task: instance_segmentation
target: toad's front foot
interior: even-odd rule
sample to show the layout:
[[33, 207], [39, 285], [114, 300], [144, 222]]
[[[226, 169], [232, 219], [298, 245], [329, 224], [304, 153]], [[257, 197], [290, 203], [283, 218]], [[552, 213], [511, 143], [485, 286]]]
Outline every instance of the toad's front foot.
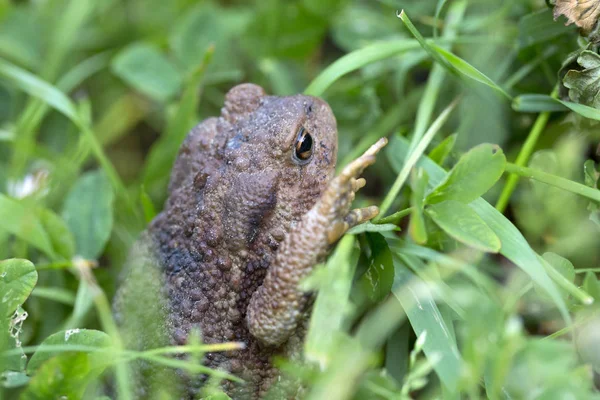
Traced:
[[387, 138], [381, 138], [360, 157], [348, 164], [336, 178], [331, 182], [319, 201], [320, 202], [319, 211], [324, 215], [328, 215], [330, 219], [331, 223], [327, 229], [327, 239], [329, 244], [333, 244], [349, 229], [356, 225], [369, 220], [378, 215], [378, 207], [374, 206], [358, 209], [350, 210], [351, 204], [355, 197], [356, 192], [366, 184], [365, 178], [359, 178], [365, 168], [374, 163], [376, 154], [387, 144]]

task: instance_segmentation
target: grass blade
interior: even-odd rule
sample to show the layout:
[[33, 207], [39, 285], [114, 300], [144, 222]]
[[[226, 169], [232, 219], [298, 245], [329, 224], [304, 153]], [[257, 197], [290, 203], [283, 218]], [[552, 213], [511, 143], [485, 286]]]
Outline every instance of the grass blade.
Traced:
[[584, 105], [568, 101], [559, 100], [547, 95], [533, 94], [526, 94], [516, 97], [513, 101], [512, 106], [514, 110], [522, 112], [539, 112], [572, 111], [586, 118], [600, 121], [600, 110]]
[[316, 362], [322, 367], [327, 366], [335, 355], [330, 353], [335, 347], [333, 343], [340, 328], [348, 306], [348, 298], [352, 284], [354, 266], [352, 262], [352, 251], [354, 244], [354, 235], [346, 235], [341, 240], [334, 253], [329, 259], [326, 268], [320, 271], [330, 276], [326, 280], [323, 275], [318, 283], [323, 283], [316, 299], [311, 318], [308, 332], [304, 347], [306, 359]]
[[[393, 294], [400, 302], [417, 336], [427, 332], [427, 340], [424, 345], [424, 351], [428, 358], [440, 356], [440, 360], [434, 365], [434, 369], [446, 387], [451, 390], [455, 389], [460, 377], [461, 359], [455, 339], [445, 322], [426, 283], [411, 272], [403, 263], [398, 256], [394, 256], [395, 277]], [[411, 256], [404, 256], [405, 261], [411, 262]]]
[[421, 47], [417, 41], [410, 39], [401, 39], [396, 41], [389, 41], [373, 44], [348, 54], [340, 58], [320, 73], [309, 85], [305, 90], [304, 94], [315, 96], [320, 96], [337, 80], [342, 76], [348, 73], [361, 68], [369, 64], [413, 50], [417, 50]]
[[512, 97], [491, 79], [464, 60], [452, 53], [447, 51], [435, 44], [427, 42], [412, 23], [403, 9], [397, 16], [398, 16], [424, 49], [438, 62], [452, 73], [458, 76], [463, 76], [475, 81], [483, 84], [491, 88], [511, 101]]
[[419, 158], [423, 153], [433, 138], [449, 118], [452, 112], [458, 103], [458, 97], [444, 110], [432, 124], [421, 140], [410, 154], [391, 188], [381, 204], [379, 217], [374, 220], [376, 221], [382, 218], [389, 209], [402, 188], [409, 175], [410, 171], [416, 163]]

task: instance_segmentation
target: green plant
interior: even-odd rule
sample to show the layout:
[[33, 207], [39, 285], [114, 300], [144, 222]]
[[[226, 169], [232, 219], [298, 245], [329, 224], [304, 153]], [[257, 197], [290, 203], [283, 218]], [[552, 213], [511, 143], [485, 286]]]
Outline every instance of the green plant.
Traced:
[[[280, 368], [306, 382], [308, 399], [507, 398], [599, 398], [593, 378], [600, 370], [597, 337], [600, 263], [598, 142], [597, 25], [580, 38], [574, 28], [553, 20], [553, 11], [540, 1], [442, 0], [364, 2], [356, 0], [237, 1], [147, 0], [52, 0], [45, 2], [0, 0], [0, 261], [0, 398], [102, 398], [108, 384], [123, 400], [133, 397], [127, 364], [137, 360], [211, 376], [204, 393], [207, 398], [223, 398], [218, 382], [236, 377], [201, 366], [203, 353], [235, 349], [238, 344], [203, 345], [200, 339], [183, 346], [139, 352], [123, 348], [110, 308], [121, 267], [134, 240], [162, 206], [172, 162], [184, 136], [198, 121], [218, 113], [226, 91], [236, 83], [252, 80], [278, 96], [301, 92], [326, 98], [338, 118], [340, 168], [383, 135], [391, 138], [384, 156], [367, 172], [368, 192], [357, 199], [357, 205], [378, 204], [382, 212], [375, 221], [356, 227], [340, 241], [326, 263], [304, 285], [318, 292], [304, 349], [307, 364], [297, 367], [280, 359]], [[156, 395], [168, 398], [168, 390], [158, 387]], [[185, 361], [170, 356], [179, 353], [191, 354]]]

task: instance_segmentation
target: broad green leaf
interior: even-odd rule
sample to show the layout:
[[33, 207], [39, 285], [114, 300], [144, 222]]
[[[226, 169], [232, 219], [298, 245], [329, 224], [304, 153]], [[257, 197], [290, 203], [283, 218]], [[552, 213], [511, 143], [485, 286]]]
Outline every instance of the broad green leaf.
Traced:
[[114, 73], [138, 91], [158, 101], [164, 102], [168, 100], [172, 97], [179, 91], [182, 84], [182, 78], [179, 72], [173, 64], [168, 60], [164, 54], [155, 47], [151, 45], [143, 43], [135, 43], [122, 50], [118, 56], [113, 60], [112, 69]]
[[[61, 331], [53, 334], [44, 340], [39, 346], [29, 362], [27, 368], [27, 372], [31, 375], [35, 374], [42, 364], [53, 357], [64, 352], [83, 352], [93, 353], [92, 349], [104, 349], [110, 346], [112, 342], [109, 336], [105, 333], [100, 331], [88, 329], [70, 329], [72, 330]], [[88, 360], [96, 362], [107, 355], [98, 353]], [[60, 350], [51, 350], [50, 346], [60, 346]], [[88, 348], [90, 350], [81, 350]]]
[[10, 371], [6, 370], [0, 375], [0, 386], [10, 389], [11, 388], [15, 388], [20, 387], [26, 385], [30, 379], [25, 372]]
[[[477, 199], [469, 204], [499, 238], [502, 243], [500, 253], [515, 264], [530, 276], [532, 280], [538, 284], [548, 293], [566, 321], [570, 323], [571, 319], [565, 303], [560, 294], [555, 283], [549, 277], [544, 267], [538, 259], [537, 255], [529, 245], [519, 230], [501, 213], [483, 199]], [[404, 138], [395, 137], [388, 146], [390, 154], [395, 154], [390, 160], [394, 170], [400, 171], [404, 163], [409, 147], [408, 143]], [[431, 186], [440, 184], [448, 175], [444, 170], [432, 161], [422, 156], [417, 165], [423, 167], [429, 175]]]
[[501, 176], [504, 171], [506, 164], [506, 159], [503, 152], [498, 146], [489, 144], [483, 144], [475, 147], [462, 156], [443, 181], [429, 193], [426, 199], [426, 203], [431, 204], [438, 203], [447, 200], [456, 200], [465, 203], [469, 203], [486, 193], [496, 182]]
[[326, 31], [328, 21], [322, 17], [311, 13], [299, 2], [283, 2], [274, 7], [270, 7], [268, 3], [260, 3], [256, 8], [253, 19], [242, 36], [242, 42], [245, 48], [255, 57], [269, 57], [295, 59], [306, 59], [320, 44]]
[[[6, 310], [6, 315], [11, 315], [21, 305], [27, 300], [37, 281], [38, 275], [33, 263], [27, 260], [21, 259], [9, 259], [0, 262], [0, 300], [3, 304], [2, 308]], [[0, 318], [5, 318], [1, 314]]]
[[572, 263], [567, 259], [557, 254], [550, 252], [545, 252], [542, 256], [553, 268], [566, 278], [572, 282], [574, 281], [576, 276], [575, 269]]
[[429, 158], [431, 159], [439, 165], [442, 166], [453, 149], [458, 135], [455, 133], [448, 136], [433, 149], [431, 151], [429, 154]]
[[70, 260], [75, 254], [75, 240], [72, 234], [63, 219], [50, 210], [48, 209], [40, 209], [40, 221], [44, 227], [48, 235], [55, 253], [67, 260]]
[[324, 275], [318, 276], [320, 289], [318, 293], [312, 313], [304, 349], [306, 359], [316, 362], [323, 367], [329, 365], [333, 357], [332, 350], [336, 348], [335, 341], [347, 312], [349, 304], [349, 297], [355, 266], [358, 256], [352, 252], [355, 240], [353, 235], [345, 235], [338, 244], [333, 254], [328, 260], [326, 268], [320, 271]]
[[516, 97], [513, 101], [512, 106], [514, 110], [522, 112], [543, 112], [566, 111], [570, 110], [586, 118], [594, 120], [600, 120], [600, 110], [598, 110], [588, 106], [567, 101], [558, 100], [546, 95], [532, 94], [527, 94]]
[[569, 89], [568, 93], [570, 99], [574, 102], [592, 107], [597, 109], [600, 108], [600, 55], [591, 51], [583, 51], [577, 59], [577, 63], [581, 66], [582, 70], [569, 70], [563, 78], [563, 83], [565, 87]]
[[77, 254], [88, 259], [95, 259], [100, 255], [110, 236], [113, 224], [113, 206], [114, 194], [109, 181], [101, 170], [87, 173], [81, 176], [72, 188], [67, 197], [63, 206], [62, 216], [75, 237]]
[[585, 185], [594, 188], [598, 188], [598, 184], [600, 177], [600, 172], [596, 168], [596, 163], [592, 160], [587, 160], [584, 164], [584, 181]]
[[518, 25], [519, 33], [518, 41], [521, 48], [529, 47], [535, 44], [546, 42], [565, 33], [572, 33], [574, 30], [572, 26], [568, 27], [562, 24], [555, 22], [552, 16], [552, 11], [549, 9], [544, 9], [524, 16], [520, 20]]
[[501, 243], [498, 237], [478, 215], [475, 211], [466, 204], [453, 200], [449, 200], [439, 203], [427, 206], [425, 211], [428, 216], [449, 235], [456, 240], [476, 249], [487, 252], [497, 253], [501, 247]]
[[[576, 275], [574, 266], [570, 261], [554, 253], [547, 252], [542, 255], [543, 260], [549, 264], [553, 269], [571, 284], [573, 284]], [[569, 292], [566, 288], [561, 287], [560, 282], [557, 282], [564, 299], [567, 299]], [[539, 291], [539, 286], [536, 285], [535, 288]], [[547, 294], [542, 291], [542, 295], [547, 296]]]
[[233, 39], [242, 35], [252, 14], [246, 11], [231, 7], [217, 7], [207, 2], [199, 4], [183, 15], [174, 26], [170, 35], [169, 42], [171, 48], [178, 61], [185, 66], [185, 70], [189, 72], [196, 70], [203, 61], [204, 55], [211, 46], [215, 48], [214, 60], [210, 69], [213, 74], [234, 76], [243, 72], [239, 70], [242, 60], [234, 53]]
[[217, 44], [217, 49], [221, 47], [218, 42], [222, 35], [227, 32], [219, 19], [220, 10], [218, 10], [213, 7], [203, 5], [184, 16], [183, 20], [175, 26], [170, 41], [170, 45], [179, 61], [183, 63], [187, 69], [194, 69], [202, 62], [203, 56], [210, 46]]
[[40, 220], [38, 219], [37, 214], [31, 207], [26, 206], [24, 202], [13, 199], [0, 193], [0, 221], [3, 221], [0, 225], [0, 230], [16, 236], [20, 239], [32, 245], [43, 252], [48, 256], [53, 259], [55, 255], [51, 241]]
[[423, 349], [428, 358], [440, 358], [434, 366], [435, 371], [445, 386], [452, 391], [457, 387], [459, 381], [462, 361], [454, 336], [451, 332], [437, 306], [434, 298], [427, 284], [409, 270], [398, 256], [394, 255], [393, 259], [395, 274], [393, 293], [401, 304], [417, 336], [427, 332], [427, 339], [423, 345]]
[[378, 233], [368, 233], [367, 238], [371, 251], [371, 255], [369, 261], [369, 266], [363, 275], [359, 279], [357, 283], [372, 302], [379, 302], [388, 295], [392, 287], [394, 278], [394, 270], [392, 260], [392, 255], [386, 242], [382, 235]]
[[424, 201], [425, 192], [428, 182], [428, 176], [422, 168], [413, 169], [411, 175], [411, 187], [413, 188], [410, 199], [411, 205], [411, 214], [409, 226], [409, 234], [414, 241], [419, 244], [423, 244], [427, 242], [427, 232], [423, 215]]
[[82, 399], [87, 385], [101, 373], [102, 369], [92, 369], [90, 364], [89, 355], [85, 353], [67, 353], [65, 354], [60, 354], [49, 360], [41, 366], [36, 375], [31, 379], [27, 388], [21, 395], [20, 400], [67, 399]]
[[582, 286], [584, 291], [586, 292], [594, 298], [595, 302], [600, 302], [600, 282], [597, 277], [595, 273], [588, 271], [584, 279]]

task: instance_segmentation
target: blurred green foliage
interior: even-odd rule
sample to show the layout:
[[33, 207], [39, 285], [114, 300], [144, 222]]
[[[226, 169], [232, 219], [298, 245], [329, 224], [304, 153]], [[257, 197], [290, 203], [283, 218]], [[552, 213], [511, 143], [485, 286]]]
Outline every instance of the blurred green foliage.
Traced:
[[[555, 23], [547, 3], [540, 0], [418, 0], [265, 0], [261, 1], [135, 0], [0, 0], [0, 260], [0, 378], [0, 398], [102, 398], [109, 386], [124, 399], [130, 391], [126, 362], [140, 360], [202, 374], [201, 354], [215, 349], [193, 342], [186, 351], [195, 354], [185, 361], [170, 358], [173, 348], [151, 353], [123, 349], [109, 305], [128, 251], [147, 222], [162, 208], [171, 167], [179, 146], [189, 129], [206, 117], [218, 115], [227, 89], [240, 82], [255, 82], [277, 96], [307, 91], [328, 100], [338, 121], [341, 167], [383, 135], [392, 139], [384, 155], [365, 173], [368, 183], [355, 205], [386, 204], [384, 218], [357, 228], [340, 242], [324, 269], [318, 269], [307, 286], [320, 289], [305, 346], [306, 365], [300, 368], [280, 359], [281, 369], [307, 383], [307, 399], [503, 398], [599, 398], [600, 357], [599, 314], [591, 300], [600, 301], [599, 128], [598, 48], [561, 19]], [[222, 399], [217, 383], [225, 376], [216, 372], [204, 395]], [[158, 386], [156, 395], [168, 399], [168, 391]]]

